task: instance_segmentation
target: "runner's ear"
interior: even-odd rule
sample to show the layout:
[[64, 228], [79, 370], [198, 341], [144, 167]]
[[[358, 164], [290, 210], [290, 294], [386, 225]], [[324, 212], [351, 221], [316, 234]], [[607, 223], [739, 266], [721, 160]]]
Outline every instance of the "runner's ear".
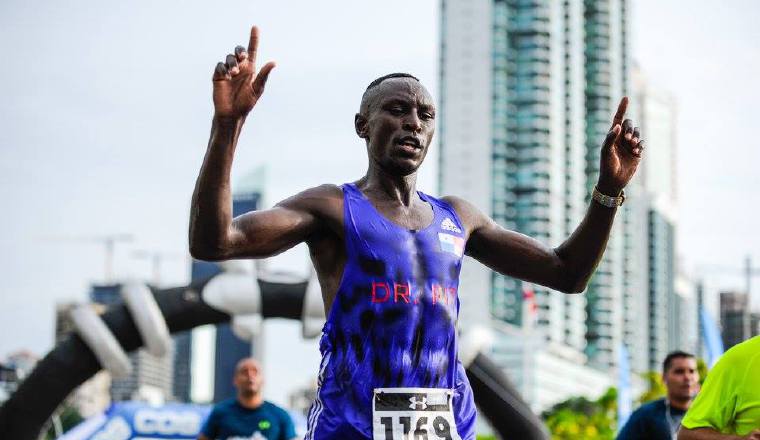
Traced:
[[359, 137], [364, 139], [368, 139], [368, 133], [367, 120], [364, 116], [359, 113], [355, 114], [355, 128], [356, 132]]

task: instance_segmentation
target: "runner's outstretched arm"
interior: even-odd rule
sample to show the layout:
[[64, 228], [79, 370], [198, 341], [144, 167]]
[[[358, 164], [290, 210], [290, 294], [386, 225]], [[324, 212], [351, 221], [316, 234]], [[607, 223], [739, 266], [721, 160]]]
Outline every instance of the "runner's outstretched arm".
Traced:
[[[568, 293], [582, 292], [602, 257], [608, 241], [616, 210], [592, 201], [582, 222], [565, 242], [553, 249], [528, 236], [505, 229], [464, 200], [450, 196], [450, 201], [462, 218], [469, 232], [466, 250], [467, 254], [498, 272]], [[624, 97], [620, 103], [602, 147], [600, 165], [600, 175], [597, 186], [599, 191], [610, 196], [618, 196], [634, 174], [641, 159], [643, 146], [638, 127], [634, 127], [629, 119], [623, 120], [629, 99]]]
[[265, 257], [281, 252], [308, 238], [316, 226], [316, 221], [309, 209], [309, 203], [326, 191], [317, 187], [283, 202], [273, 209], [252, 212], [233, 219], [232, 214], [230, 175], [235, 150], [242, 128], [247, 116], [262, 95], [269, 75], [275, 64], [271, 61], [256, 71], [256, 60], [259, 32], [255, 25], [251, 30], [248, 48], [237, 46], [234, 53], [227, 55], [225, 62], [218, 63], [213, 74], [213, 100], [215, 109], [208, 148], [197, 181], [192, 199], [189, 232], [190, 253], [196, 258], [206, 260], [219, 260], [241, 257]]

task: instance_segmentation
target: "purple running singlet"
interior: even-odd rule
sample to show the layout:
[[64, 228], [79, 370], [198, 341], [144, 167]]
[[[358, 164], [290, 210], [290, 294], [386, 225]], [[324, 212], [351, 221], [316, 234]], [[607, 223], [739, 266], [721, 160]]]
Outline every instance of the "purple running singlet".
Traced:
[[432, 206], [434, 218], [431, 224], [418, 231], [410, 231], [392, 222], [379, 213], [354, 184], [343, 184], [344, 225], [347, 259], [340, 286], [323, 330], [320, 346], [322, 357], [319, 374], [317, 398], [309, 412], [307, 440], [360, 439], [393, 440], [418, 439], [474, 440], [476, 412], [471, 389], [463, 367], [458, 360], [456, 325], [459, 309], [458, 281], [464, 249], [464, 228], [452, 207], [445, 202], [419, 192], [420, 198]]

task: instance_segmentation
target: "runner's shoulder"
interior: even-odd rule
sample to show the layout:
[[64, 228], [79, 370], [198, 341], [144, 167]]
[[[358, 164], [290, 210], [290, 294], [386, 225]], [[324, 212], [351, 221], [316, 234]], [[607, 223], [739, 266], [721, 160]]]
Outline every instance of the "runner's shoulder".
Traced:
[[471, 231], [484, 225], [488, 221], [488, 217], [472, 203], [461, 197], [452, 195], [449, 195], [439, 198], [443, 201], [449, 204], [454, 210], [467, 230]]
[[731, 369], [736, 367], [740, 368], [748, 365], [751, 359], [755, 360], [757, 362], [760, 357], [760, 335], [748, 339], [728, 349], [720, 358], [718, 362], [723, 368], [727, 367]]
[[339, 186], [332, 184], [323, 184], [302, 191], [278, 203], [277, 206], [293, 209], [303, 210], [316, 215], [327, 215], [342, 211], [343, 195], [342, 191]]

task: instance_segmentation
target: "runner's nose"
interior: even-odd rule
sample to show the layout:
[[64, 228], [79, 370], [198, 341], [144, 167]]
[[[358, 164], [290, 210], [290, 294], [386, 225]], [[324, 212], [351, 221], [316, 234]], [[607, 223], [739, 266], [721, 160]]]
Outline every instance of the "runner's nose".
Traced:
[[419, 132], [422, 126], [421, 121], [419, 117], [416, 112], [413, 111], [404, 119], [402, 127], [405, 130], [412, 132]]

